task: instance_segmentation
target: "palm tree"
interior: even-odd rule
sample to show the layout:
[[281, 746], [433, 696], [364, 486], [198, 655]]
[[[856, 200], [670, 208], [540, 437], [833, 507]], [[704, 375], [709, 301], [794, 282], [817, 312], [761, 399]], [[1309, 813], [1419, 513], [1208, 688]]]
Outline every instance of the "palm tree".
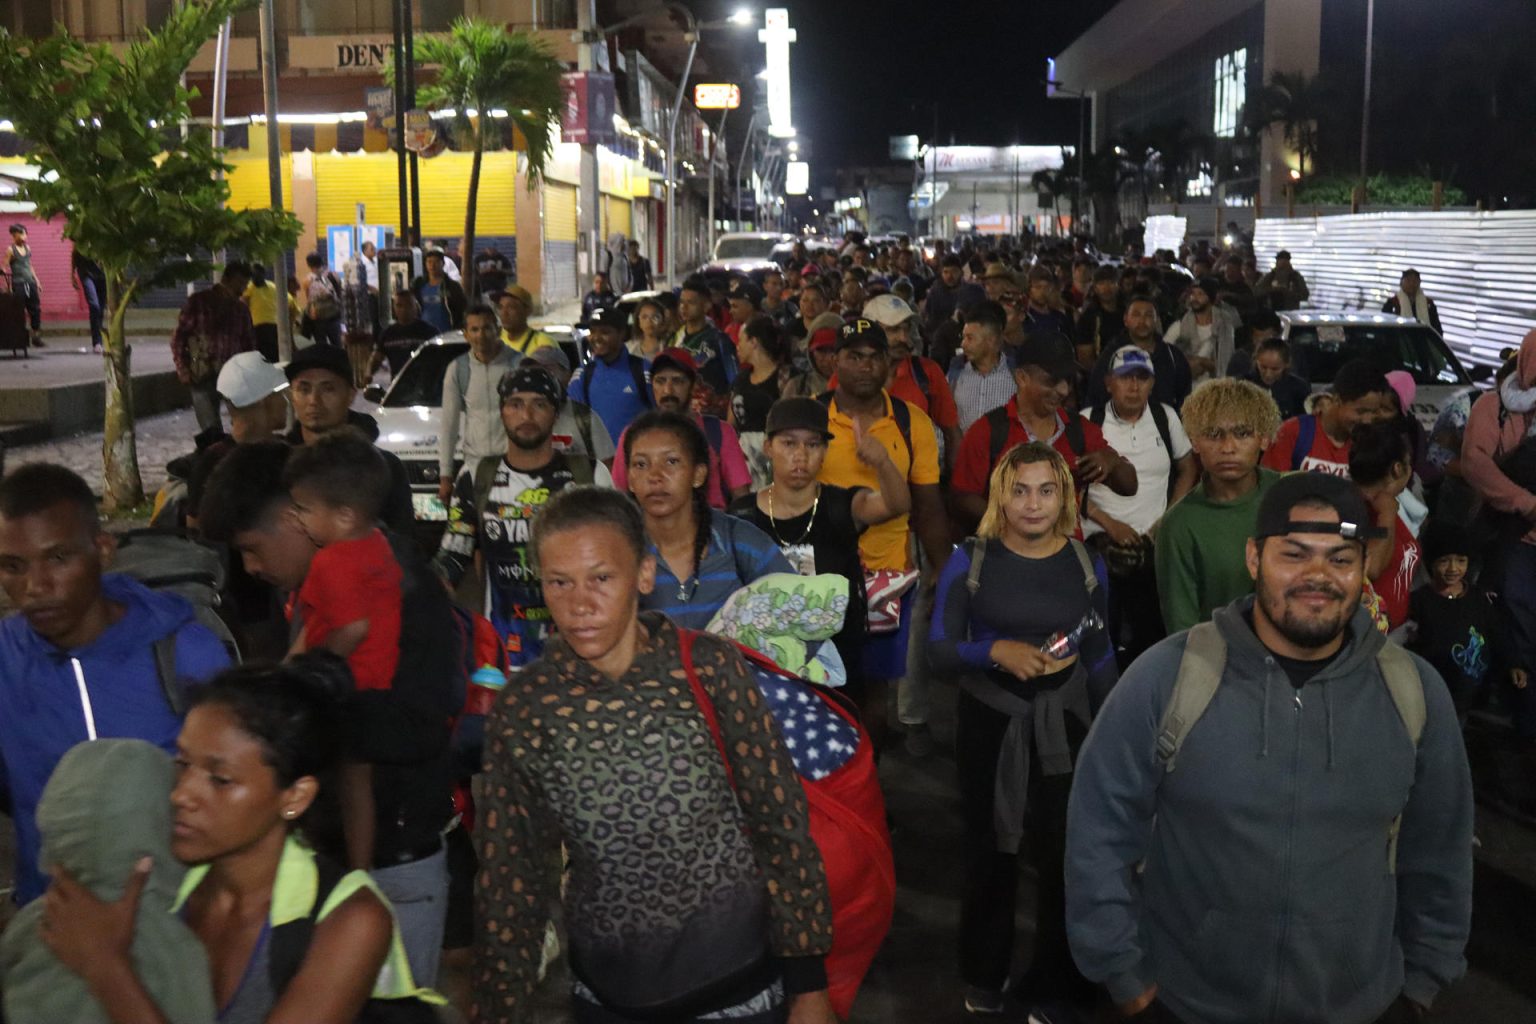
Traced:
[[1177, 202], [1184, 198], [1189, 165], [1203, 147], [1203, 140], [1192, 128], [1186, 119], [1181, 118], [1153, 125], [1146, 133], [1148, 143], [1154, 151], [1156, 171], [1153, 177], [1166, 194], [1170, 202]]
[[1247, 102], [1244, 120], [1251, 129], [1261, 131], [1275, 125], [1282, 126], [1285, 141], [1298, 155], [1298, 171], [1304, 177], [1310, 160], [1315, 165], [1318, 148], [1318, 122], [1329, 110], [1329, 100], [1325, 89], [1316, 78], [1309, 78], [1298, 72], [1274, 72], [1267, 84]]
[[[1075, 187], [1075, 176], [1068, 168], [1069, 159], [1066, 148], [1062, 148], [1063, 166], [1057, 169], [1044, 169], [1034, 172], [1031, 177], [1031, 185], [1041, 199], [1041, 206], [1049, 204], [1055, 211], [1057, 197], [1072, 194]], [[1059, 219], [1053, 215], [1052, 222], [1053, 234], [1059, 224]]]
[[558, 118], [564, 104], [561, 82], [563, 66], [546, 45], [529, 34], [508, 32], [500, 26], [477, 18], [459, 17], [444, 36], [416, 36], [412, 58], [419, 65], [436, 66], [436, 80], [419, 88], [418, 99], [426, 109], [451, 109], [459, 134], [472, 142], [473, 154], [467, 199], [463, 246], [463, 274], [466, 293], [473, 296], [477, 289], [474, 254], [478, 191], [485, 148], [493, 140], [491, 111], [502, 110], [526, 141], [527, 185], [531, 192], [540, 182], [552, 149], [551, 122]]

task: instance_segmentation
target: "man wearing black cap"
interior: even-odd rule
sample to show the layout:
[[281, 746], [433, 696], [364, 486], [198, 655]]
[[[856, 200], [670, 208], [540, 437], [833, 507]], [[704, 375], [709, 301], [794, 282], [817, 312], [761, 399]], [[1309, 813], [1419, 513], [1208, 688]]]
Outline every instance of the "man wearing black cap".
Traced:
[[976, 420], [963, 436], [951, 481], [955, 515], [965, 529], [973, 528], [986, 510], [991, 473], [1002, 454], [1018, 444], [1036, 440], [1052, 445], [1071, 466], [1082, 499], [1090, 484], [1103, 483], [1119, 495], [1135, 495], [1138, 489], [1135, 468], [1110, 448], [1099, 426], [1065, 408], [1077, 370], [1073, 344], [1062, 335], [1032, 335], [1010, 352], [1017, 392], [1013, 399]]
[[1218, 611], [1213, 621], [1163, 641], [1131, 665], [1103, 706], [1079, 757], [1068, 813], [1067, 921], [1074, 958], [1087, 977], [1104, 985], [1122, 1013], [1139, 1020], [1242, 1024], [1260, 1020], [1346, 1024], [1418, 1019], [1441, 989], [1463, 975], [1471, 915], [1473, 822], [1471, 782], [1454, 706], [1442, 680], [1429, 664], [1386, 641], [1361, 605], [1366, 542], [1375, 532], [1366, 503], [1350, 482], [1319, 473], [1296, 473], [1277, 482], [1264, 496], [1246, 558], [1257, 592]]
[[733, 281], [728, 297], [728, 305], [730, 316], [730, 322], [725, 328], [725, 332], [733, 344], [739, 345], [741, 328], [760, 311], [764, 297], [762, 291], [749, 279], [742, 278]]
[[644, 359], [627, 351], [624, 343], [628, 329], [628, 315], [615, 307], [598, 307], [587, 322], [590, 358], [568, 385], [568, 396], [589, 406], [599, 415], [612, 438], [620, 436], [629, 423], [652, 405], [648, 381], [649, 365]]
[[1161, 322], [1156, 301], [1148, 295], [1138, 294], [1129, 298], [1123, 318], [1124, 333], [1102, 349], [1089, 379], [1088, 405], [1099, 406], [1110, 400], [1105, 383], [1114, 353], [1127, 344], [1137, 345], [1150, 355], [1156, 375], [1152, 399], [1177, 410], [1193, 388], [1193, 380], [1189, 363], [1181, 350], [1163, 341], [1161, 334]]
[[[819, 480], [844, 488], [880, 489], [880, 472], [859, 452], [867, 436], [882, 444], [909, 484], [912, 512], [872, 526], [862, 534], [859, 546], [867, 572], [899, 573], [917, 568], [927, 581], [936, 581], [951, 548], [949, 530], [939, 486], [940, 475], [937, 436], [931, 420], [923, 411], [884, 390], [890, 369], [889, 342], [880, 324], [860, 317], [841, 329], [836, 342], [836, 390], [820, 399], [827, 405], [831, 435]], [[870, 637], [865, 653], [865, 676], [875, 688], [868, 719], [878, 731], [883, 724], [883, 687], [874, 684], [903, 679], [898, 716], [914, 733], [908, 748], [918, 754], [932, 745], [926, 735], [927, 697], [920, 642], [916, 670], [908, 671], [913, 637], [927, 636], [924, 610], [931, 606], [931, 582], [925, 582], [915, 596], [909, 591], [902, 601], [897, 630]], [[914, 563], [910, 531], [917, 537], [920, 560]]]
[[613, 485], [608, 471], [602, 464], [572, 452], [556, 452], [553, 445], [554, 424], [566, 399], [555, 377], [545, 367], [529, 362], [504, 375], [498, 384], [500, 415], [506, 438], [504, 454], [466, 462], [456, 478], [447, 525], [435, 563], [445, 580], [454, 588], [471, 569], [478, 549], [485, 566], [486, 588], [482, 610], [501, 635], [511, 666], [518, 667], [539, 658], [550, 624], [531, 545], [533, 519], [551, 496], [568, 487], [586, 484]]
[[1284, 249], [1276, 253], [1274, 269], [1260, 277], [1252, 289], [1261, 301], [1267, 300], [1270, 309], [1277, 312], [1298, 308], [1310, 298], [1310, 291], [1303, 275], [1292, 266], [1291, 254]]
[[[356, 428], [375, 443], [379, 434], [378, 424], [371, 416], [351, 410], [356, 391], [350, 359], [343, 349], [317, 343], [299, 351], [285, 369], [290, 385], [289, 393], [296, 423], [285, 438], [290, 444], [307, 445], [328, 433], [344, 426]], [[410, 536], [415, 520], [409, 480], [403, 465], [395, 455], [381, 449], [380, 453], [390, 470], [390, 485], [380, 518], [387, 527], [403, 536]]]

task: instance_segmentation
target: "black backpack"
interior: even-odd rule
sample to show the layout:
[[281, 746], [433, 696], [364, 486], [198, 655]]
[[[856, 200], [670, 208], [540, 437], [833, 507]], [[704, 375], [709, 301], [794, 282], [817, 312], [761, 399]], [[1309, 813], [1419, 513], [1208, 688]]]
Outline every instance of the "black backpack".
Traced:
[[[1176, 474], [1172, 471], [1176, 461], [1172, 450], [1170, 429], [1165, 406], [1156, 400], [1149, 400], [1148, 409], [1161, 439], [1170, 464], [1170, 470], [1167, 488], [1169, 497], [1172, 495], [1176, 481]], [[1106, 419], [1109, 403], [1105, 402], [1095, 407], [1088, 418], [1096, 425], [1102, 427]]]
[[[268, 980], [274, 993], [280, 997], [299, 971], [312, 941], [319, 914], [332, 892], [347, 872], [337, 864], [322, 856], [316, 856], [315, 860], [318, 876], [314, 902], [307, 915], [271, 929], [269, 940]], [[354, 1024], [439, 1024], [443, 1019], [436, 1008], [415, 996], [396, 999], [369, 998]]]

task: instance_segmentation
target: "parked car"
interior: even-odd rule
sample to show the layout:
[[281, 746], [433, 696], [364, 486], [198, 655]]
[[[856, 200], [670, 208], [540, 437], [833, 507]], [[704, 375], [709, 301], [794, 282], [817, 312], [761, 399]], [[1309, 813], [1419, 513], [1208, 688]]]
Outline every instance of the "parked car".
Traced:
[[780, 232], [745, 232], [724, 234], [717, 239], [712, 257], [699, 271], [709, 273], [746, 273], [780, 267], [774, 258], [775, 248], [783, 242], [793, 242], [793, 236]]
[[1314, 393], [1326, 390], [1340, 365], [1352, 359], [1366, 358], [1385, 372], [1404, 369], [1412, 374], [1417, 387], [1413, 413], [1428, 431], [1442, 408], [1452, 396], [1491, 377], [1494, 368], [1476, 365], [1469, 373], [1436, 330], [1412, 319], [1386, 314], [1355, 311], [1326, 311], [1307, 309], [1279, 313], [1283, 336], [1291, 346], [1293, 371], [1312, 383]]
[[[444, 375], [452, 361], [469, 350], [462, 331], [448, 331], [423, 343], [384, 392], [369, 388], [364, 397], [378, 406], [369, 411], [379, 425], [378, 447], [395, 454], [405, 466], [418, 521], [446, 521], [447, 511], [438, 498], [440, 439], [440, 416]], [[545, 326], [540, 328], [560, 344], [573, 366], [581, 366], [585, 348], [573, 338], [570, 326]]]

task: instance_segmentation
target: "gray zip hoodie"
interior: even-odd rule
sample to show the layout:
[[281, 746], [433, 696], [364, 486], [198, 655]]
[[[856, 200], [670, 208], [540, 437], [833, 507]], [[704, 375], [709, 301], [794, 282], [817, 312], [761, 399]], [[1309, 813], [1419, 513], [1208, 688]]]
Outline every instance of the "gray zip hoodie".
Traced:
[[[1170, 696], [1187, 636], [1182, 632], [1157, 645], [1131, 665], [1100, 711], [1079, 758], [1069, 808], [1066, 877], [1069, 939], [1078, 967], [1119, 1002], [1132, 1000], [1156, 982], [1160, 1001], [1191, 1024], [1362, 1024], [1378, 1017], [1401, 992], [1423, 1005], [1464, 972], [1471, 911], [1473, 806], [1469, 772], [1455, 713], [1444, 683], [1428, 664], [1415, 657], [1426, 696], [1427, 722], [1416, 752], [1374, 657], [1385, 641], [1362, 609], [1353, 616], [1343, 650], [1333, 663], [1297, 691], [1244, 617], [1255, 600], [1250, 595], [1218, 611], [1213, 619], [1229, 646], [1223, 684], [1179, 752], [1176, 770], [1167, 774], [1155, 753], [1159, 724]], [[1388, 830], [1402, 814], [1395, 876], [1388, 871]]]

